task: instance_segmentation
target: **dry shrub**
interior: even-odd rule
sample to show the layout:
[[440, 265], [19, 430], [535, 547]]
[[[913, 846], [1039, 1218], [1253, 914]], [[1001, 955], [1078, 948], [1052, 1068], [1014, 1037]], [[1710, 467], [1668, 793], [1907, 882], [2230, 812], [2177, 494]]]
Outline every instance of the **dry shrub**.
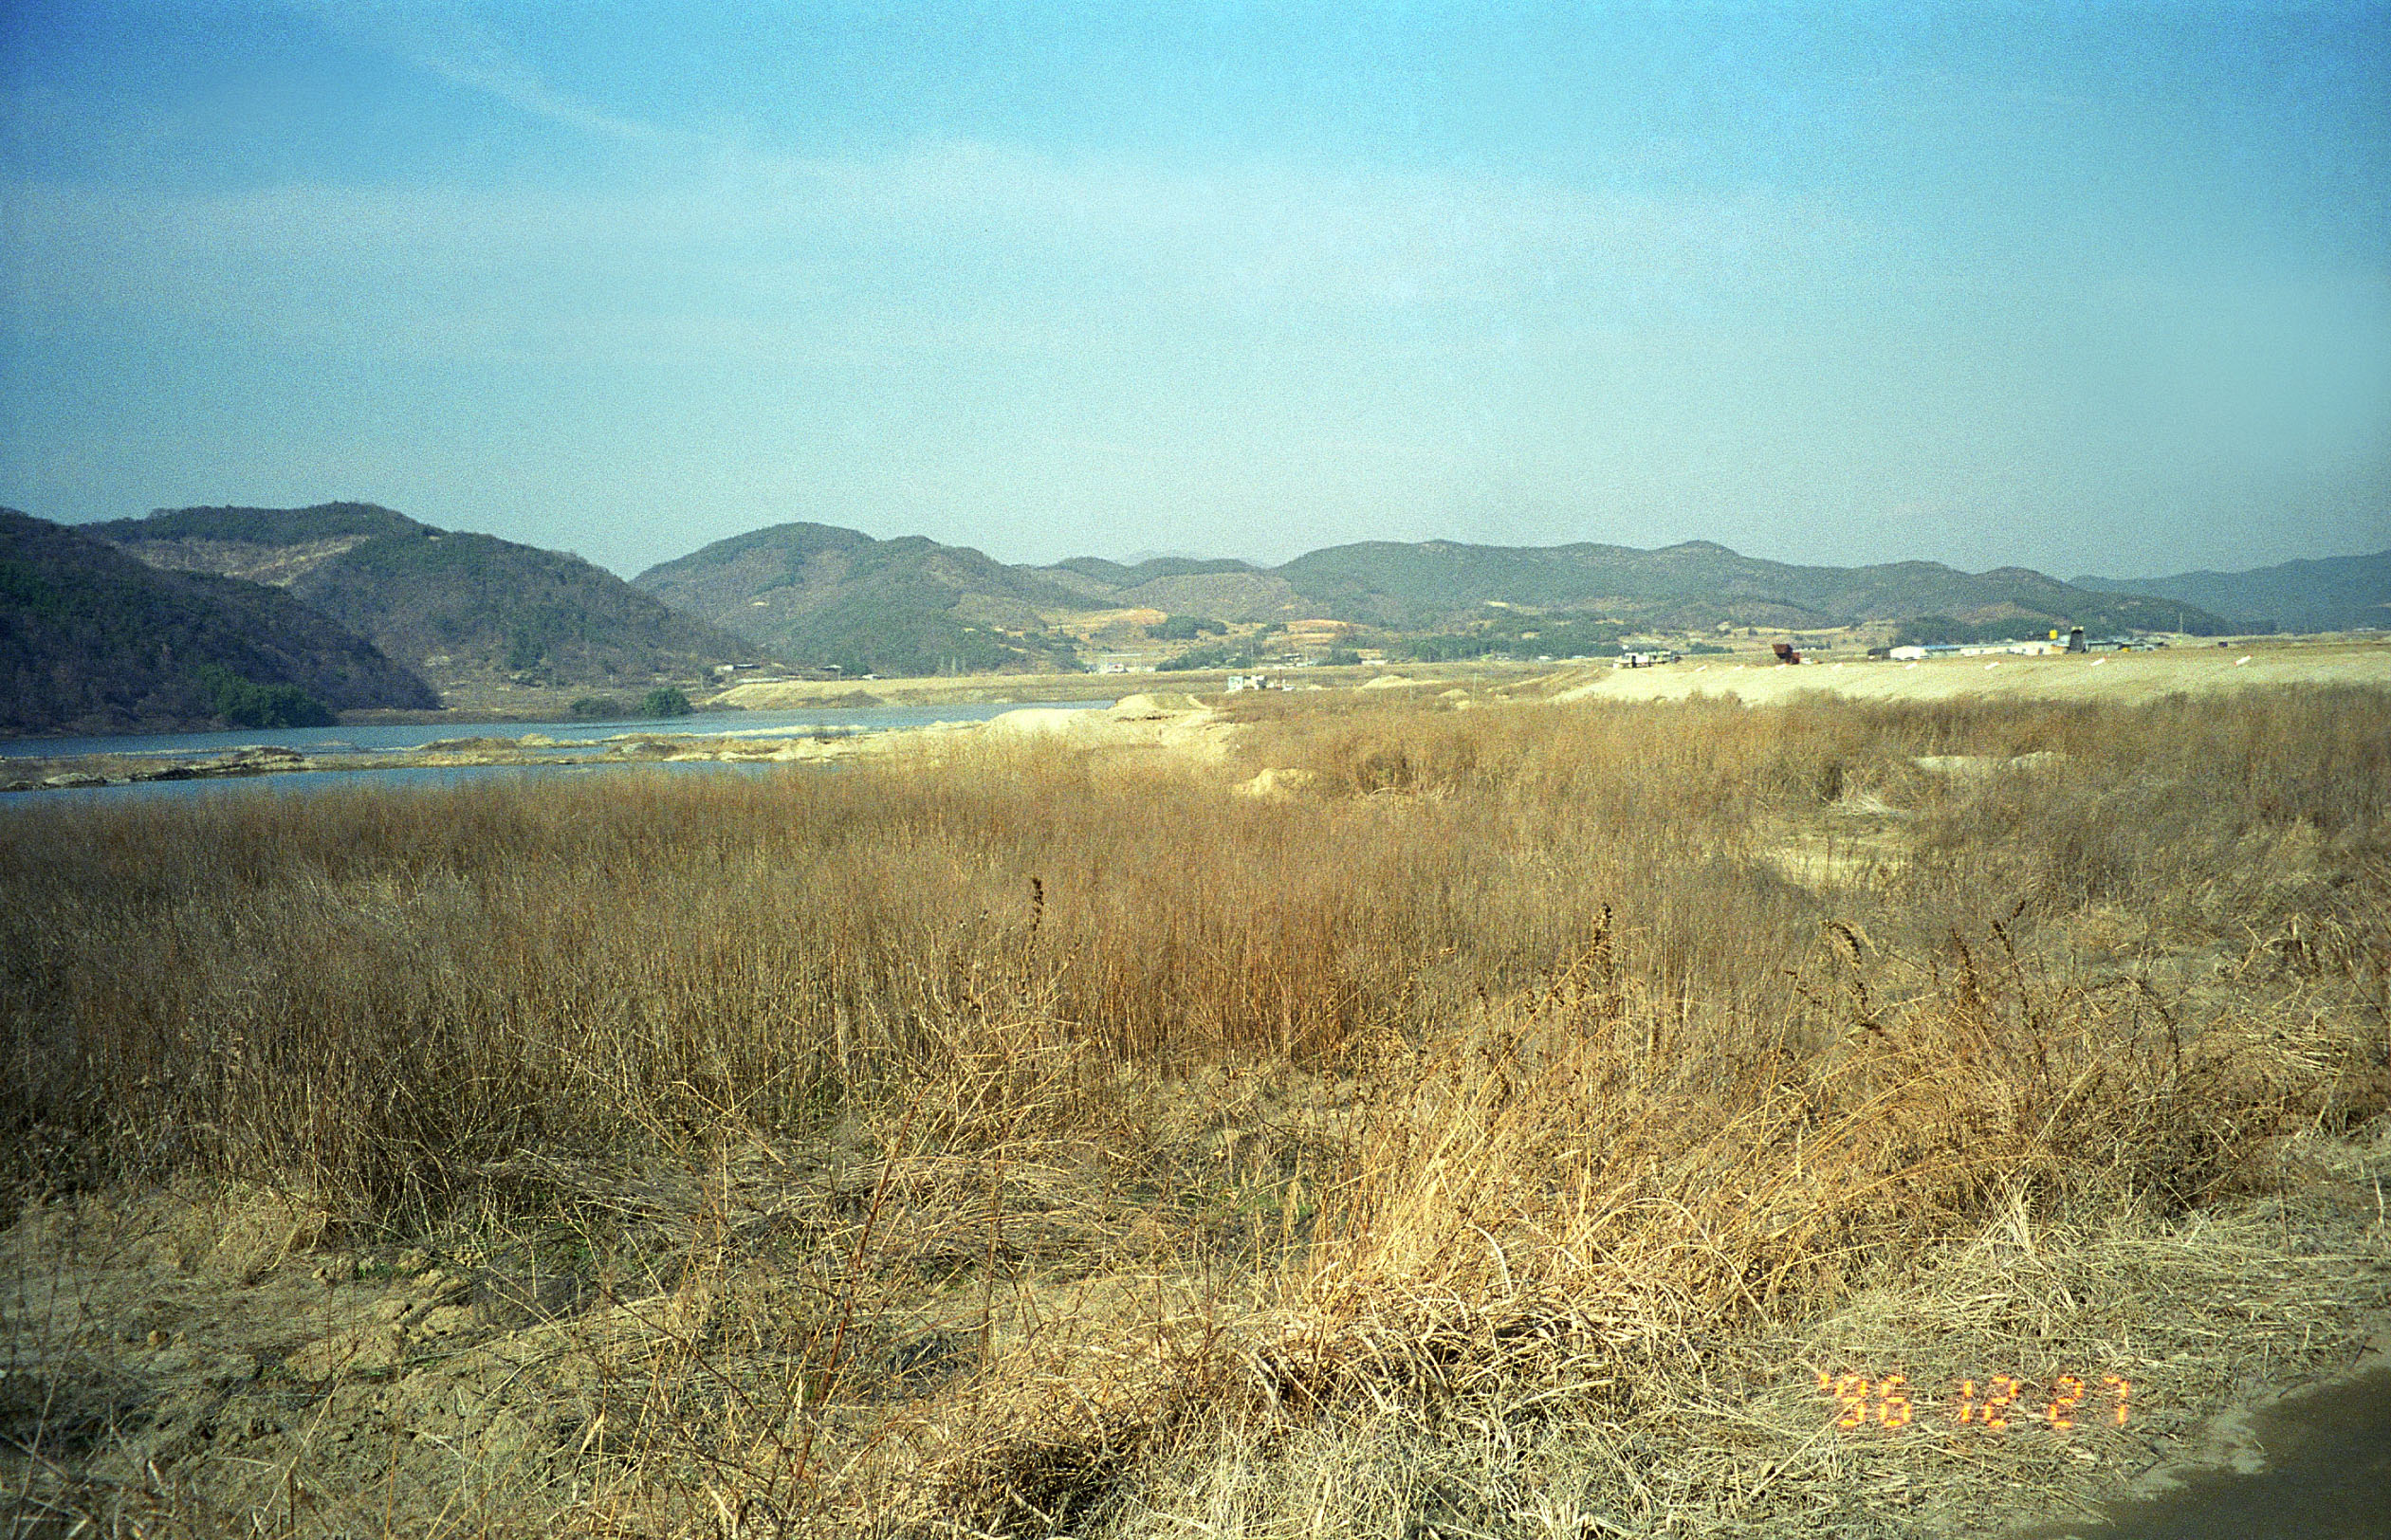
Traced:
[[952, 1409], [976, 1434], [942, 1473], [929, 1512], [1001, 1533], [1123, 1521], [1153, 1501], [1152, 1472], [1187, 1483], [1186, 1450], [1234, 1449], [1267, 1464], [1297, 1439], [1468, 1439], [1504, 1430], [1515, 1459], [1546, 1424], [1614, 1430], [1701, 1393], [1726, 1343], [1809, 1313], [1991, 1225], [2043, 1226], [2106, 1214], [2179, 1210], [2249, 1180], [2272, 1137], [2312, 1125], [2340, 1095], [2348, 1116], [2381, 1113], [2385, 1099], [2346, 1100], [2369, 1046], [2346, 1026], [2235, 1018], [2187, 1042], [2140, 991], [2069, 989], [2028, 968], [2000, 926], [1975, 947], [1955, 932], [1940, 956], [1880, 961], [1851, 927], [1833, 923], [1808, 976], [1805, 1018], [1793, 1025], [1668, 1014], [1619, 975], [1606, 936], [1559, 977], [1427, 1043], [1389, 1048], [1323, 1238], [1280, 1276], [1278, 1307], [1220, 1333], [1156, 1320], [1077, 1353], [1003, 1364], [1004, 1402]]

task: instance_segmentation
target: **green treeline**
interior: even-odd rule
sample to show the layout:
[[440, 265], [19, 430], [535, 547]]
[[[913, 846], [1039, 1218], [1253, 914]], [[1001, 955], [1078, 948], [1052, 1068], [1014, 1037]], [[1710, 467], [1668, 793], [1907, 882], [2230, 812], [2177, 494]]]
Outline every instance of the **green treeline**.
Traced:
[[213, 713], [233, 727], [272, 728], [333, 725], [338, 719], [328, 707], [294, 684], [262, 685], [243, 678], [216, 664], [203, 664], [194, 671], [212, 705]]
[[1608, 621], [1529, 615], [1506, 615], [1460, 632], [1437, 633], [1410, 638], [1402, 644], [1402, 654], [1416, 661], [1440, 662], [1476, 659], [1494, 653], [1561, 657], [1592, 655], [1617, 649], [1624, 634], [1624, 627]]
[[658, 719], [691, 715], [695, 708], [685, 691], [673, 687], [658, 687], [649, 690], [635, 704], [626, 704], [621, 698], [606, 695], [595, 695], [577, 698], [570, 703], [569, 711], [576, 720], [598, 721], [633, 718]]

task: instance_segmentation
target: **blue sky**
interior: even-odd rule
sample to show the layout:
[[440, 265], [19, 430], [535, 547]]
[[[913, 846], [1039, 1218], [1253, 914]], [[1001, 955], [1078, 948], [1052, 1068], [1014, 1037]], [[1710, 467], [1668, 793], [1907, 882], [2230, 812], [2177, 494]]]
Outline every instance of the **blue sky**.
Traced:
[[2127, 576], [2372, 550], [2391, 543], [2391, 7], [2370, 6], [763, 6], [351, 3], [0, 4], [0, 503], [67, 521], [197, 504], [374, 500], [436, 523], [574, 550], [627, 575], [729, 534], [796, 518], [971, 544], [1014, 561], [1167, 550], [1273, 559], [1355, 539], [1722, 543], [1775, 559], [1832, 564], [1916, 559]]

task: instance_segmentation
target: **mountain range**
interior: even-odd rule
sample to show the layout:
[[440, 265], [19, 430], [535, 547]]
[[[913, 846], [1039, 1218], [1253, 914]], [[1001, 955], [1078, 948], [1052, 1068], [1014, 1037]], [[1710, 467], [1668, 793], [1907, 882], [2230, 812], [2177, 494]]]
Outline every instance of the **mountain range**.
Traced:
[[1847, 568], [1776, 563], [1700, 541], [1650, 551], [1591, 543], [1521, 549], [1450, 541], [1353, 543], [1316, 550], [1275, 567], [1183, 556], [1018, 565], [917, 536], [888, 540], [815, 522], [775, 525], [712, 543], [625, 581], [574, 556], [432, 525], [367, 503], [295, 508], [193, 507], [69, 529], [9, 514], [0, 613], [17, 700], [0, 725], [23, 732], [222, 719], [229, 689], [290, 688], [332, 709], [489, 699], [518, 686], [619, 688], [697, 680], [723, 665], [767, 662], [880, 675], [1080, 669], [1084, 648], [1148, 644], [1153, 633], [1333, 619], [1387, 644], [1449, 643], [1454, 656], [1536, 639], [1755, 628], [1796, 632], [1889, 621], [1910, 635], [1980, 636], [2081, 624], [2089, 632], [2323, 629], [2380, 622], [2391, 604], [2391, 552], [2227, 574], [2065, 581], [2021, 567], [1971, 574], [1922, 560]]
[[1796, 566], [1750, 558], [1706, 541], [1649, 551], [1593, 543], [1522, 549], [1444, 541], [1356, 543], [1315, 551], [1273, 569], [1231, 559], [1157, 558], [1131, 565], [1081, 558], [1048, 566], [1006, 566], [975, 550], [912, 538], [884, 541], [833, 526], [794, 522], [721, 541], [639, 575], [633, 582], [663, 601], [749, 638], [792, 662], [887, 674], [1076, 666], [1076, 649], [1129, 617], [1186, 616], [1240, 624], [1333, 619], [1390, 632], [1451, 632], [1517, 619], [1520, 612], [1649, 631], [1709, 630], [1720, 626], [1812, 630], [1927, 616], [1959, 633], [2080, 625], [2096, 633], [2140, 630], [2227, 631], [2227, 623], [2198, 606], [2134, 593], [2092, 593], [2022, 567], [1971, 575], [1928, 561], [1849, 568]]
[[[2007, 567], [1974, 575], [1924, 560], [1848, 568], [1793, 565], [1747, 557], [1711, 541], [1692, 541], [1650, 551], [1595, 543], [1533, 548], [1481, 546], [1439, 541], [1414, 544], [1370, 542], [1314, 551], [1276, 570], [1298, 594], [1332, 616], [1407, 630], [1446, 626], [1486, 605], [1527, 606], [1609, 618], [1651, 630], [1697, 630], [1724, 625], [1814, 630], [1933, 614], [1970, 623], [2083, 624], [2089, 630], [2174, 629], [2175, 615], [2139, 596], [2093, 596], [2028, 568]], [[2212, 617], [2194, 613], [2187, 620], [2221, 630]]]

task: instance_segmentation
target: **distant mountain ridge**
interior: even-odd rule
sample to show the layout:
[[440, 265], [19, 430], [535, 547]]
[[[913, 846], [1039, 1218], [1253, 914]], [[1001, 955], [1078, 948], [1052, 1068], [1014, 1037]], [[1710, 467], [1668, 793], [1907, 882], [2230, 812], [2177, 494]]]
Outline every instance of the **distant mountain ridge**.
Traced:
[[2077, 624], [2097, 632], [2181, 629], [2212, 633], [2231, 628], [2202, 608], [2138, 595], [2088, 592], [2023, 567], [1971, 574], [1923, 560], [1852, 568], [1799, 566], [1745, 557], [1715, 542], [1692, 541], [1653, 551], [1590, 543], [1519, 549], [1449, 541], [1357, 543], [1316, 550], [1273, 569], [1235, 559], [1160, 557], [1130, 564], [1085, 557], [1039, 567], [1001, 564], [979, 551], [912, 537], [885, 541], [836, 526], [792, 522], [729, 538], [640, 574], [633, 582], [667, 603], [745, 635], [795, 662], [889, 674], [1076, 666], [1061, 631], [1107, 612], [1153, 612], [1243, 624], [1324, 617], [1407, 632], [1465, 628], [1499, 610], [1525, 610], [1655, 630], [1708, 629], [1721, 624], [1807, 630], [1929, 616], [1967, 632], [2008, 626], [2020, 632]]
[[1096, 559], [1075, 559], [1039, 571], [1081, 594], [1094, 608], [1149, 609], [1231, 622], [1260, 622], [1306, 614], [1304, 599], [1281, 575], [1232, 559], [1206, 560], [1173, 557], [1150, 559], [1129, 567]]
[[1154, 557], [1128, 565], [1097, 558], [1069, 559], [1047, 570], [1072, 573], [1116, 589], [1132, 588], [1153, 580], [1173, 578], [1253, 573], [1259, 570], [1240, 559], [1201, 559], [1175, 557]]
[[[2091, 595], [2031, 569], [2009, 567], [1974, 575], [1924, 560], [1848, 568], [1800, 566], [1746, 557], [1712, 541], [1691, 541], [1654, 550], [1588, 543], [1545, 547], [1494, 547], [1438, 541], [1416, 543], [1365, 542], [1311, 552], [1276, 570], [1298, 594], [1334, 617], [1402, 628], [1442, 626], [1491, 603], [1593, 614], [1652, 629], [1701, 629], [1716, 625], [1821, 628], [1932, 614], [1976, 623], [2014, 619], [2022, 625], [2081, 624], [2091, 630], [2174, 629], [2175, 612], [2139, 597]], [[2187, 624], [2222, 629], [2214, 616], [2193, 612]]]
[[81, 527], [156, 568], [212, 573], [272, 583], [448, 688], [468, 685], [632, 686], [699, 675], [720, 662], [756, 662], [764, 655], [756, 644], [676, 611], [578, 557], [474, 534], [441, 530], [376, 504], [347, 503], [291, 509], [197, 506]]
[[807, 522], [778, 524], [716, 541], [624, 581], [577, 558], [476, 534], [444, 531], [377, 504], [345, 502], [295, 509], [200, 506], [81, 527], [156, 568], [249, 579], [276, 586], [444, 687], [517, 684], [619, 687], [693, 676], [720, 663], [784, 662], [885, 675], [1078, 669], [1080, 645], [1131, 646], [1166, 614], [1239, 624], [1333, 618], [1391, 632], [1479, 632], [1496, 621], [1533, 636], [1538, 620], [1652, 632], [1750, 626], [1799, 632], [1886, 621], [1973, 635], [2079, 625], [2095, 633], [2138, 631], [2223, 632], [2235, 628], [2194, 597], [2089, 580], [2080, 587], [2019, 566], [1971, 574], [1925, 560], [1845, 568], [1775, 563], [1699, 540], [1654, 550], [1593, 543], [1509, 548], [1446, 541], [1358, 542], [1313, 551], [1272, 569], [1231, 559], [1159, 556], [1130, 563], [1082, 557], [1045, 566], [1003, 564], [977, 550], [915, 536], [882, 541], [855, 530]]
[[2151, 578], [2119, 579], [2086, 576], [2071, 579], [2077, 587], [2098, 592], [2138, 595], [2197, 606], [2231, 619], [2239, 629], [2310, 632], [2344, 630], [2366, 626], [2391, 628], [2391, 549], [2365, 555], [2297, 560], [2239, 572], [2196, 571]]
[[430, 708], [440, 704], [432, 687], [362, 638], [279, 589], [210, 574], [156, 570], [80, 530], [0, 509], [0, 731], [30, 733], [159, 730], [219, 724], [228, 701], [269, 699], [278, 688], [334, 710], [377, 707]]

